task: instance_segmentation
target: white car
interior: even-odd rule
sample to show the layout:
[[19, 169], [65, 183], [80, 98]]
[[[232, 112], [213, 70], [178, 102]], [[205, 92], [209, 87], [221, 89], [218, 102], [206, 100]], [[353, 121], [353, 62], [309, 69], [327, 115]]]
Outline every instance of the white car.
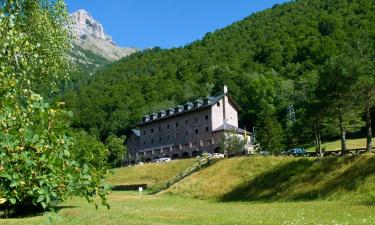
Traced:
[[216, 159], [224, 158], [224, 154], [220, 153], [213, 153], [211, 157], [211, 158]]
[[203, 153], [195, 158], [197, 158], [197, 159], [209, 157], [209, 158], [213, 156], [211, 155], [213, 154], [205, 152]]
[[162, 158], [160, 159], [164, 162], [170, 162], [171, 160], [171, 158]]
[[160, 158], [156, 160], [157, 163], [168, 162], [172, 161], [171, 160], [171, 158]]

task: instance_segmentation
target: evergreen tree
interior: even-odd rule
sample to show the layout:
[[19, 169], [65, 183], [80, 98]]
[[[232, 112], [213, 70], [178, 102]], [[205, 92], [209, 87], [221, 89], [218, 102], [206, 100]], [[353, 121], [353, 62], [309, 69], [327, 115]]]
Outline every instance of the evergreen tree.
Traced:
[[262, 149], [269, 151], [273, 154], [275, 154], [280, 153], [283, 149], [283, 130], [281, 125], [277, 120], [276, 116], [272, 113], [272, 109], [264, 107], [259, 115], [259, 119], [257, 125], [257, 140], [260, 144]]

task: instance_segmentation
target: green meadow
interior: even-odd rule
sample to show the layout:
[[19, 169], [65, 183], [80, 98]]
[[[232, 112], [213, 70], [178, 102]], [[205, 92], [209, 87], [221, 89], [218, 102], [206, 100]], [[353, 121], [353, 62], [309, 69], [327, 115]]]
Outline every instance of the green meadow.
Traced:
[[110, 211], [103, 207], [96, 210], [83, 199], [74, 199], [61, 206], [61, 210], [57, 213], [48, 213], [26, 218], [0, 220], [0, 224], [70, 224], [74, 225], [87, 224], [115, 224], [144, 225], [185, 224], [217, 225], [221, 224], [226, 225], [233, 224], [267, 224], [271, 225], [280, 224], [324, 224], [341, 225], [358, 224], [375, 224], [375, 206], [355, 203], [350, 203], [339, 201], [282, 202], [263, 203], [245, 202], [233, 202], [227, 203], [205, 200], [186, 198], [175, 196], [145, 195], [141, 196], [136, 192], [113, 192], [108, 199], [111, 206]]
[[[75, 198], [59, 205], [59, 212], [48, 212], [44, 214], [21, 218], [1, 219], [0, 224], [121, 224], [138, 225], [189, 224], [289, 224], [330, 224], [334, 225], [369, 224], [375, 224], [375, 154], [370, 154], [350, 157], [304, 158], [280, 157], [244, 157], [224, 159], [212, 162], [211, 165], [196, 172], [169, 188], [156, 194], [151, 194], [146, 190], [141, 196], [137, 191], [117, 192], [112, 192], [108, 200], [111, 207], [109, 211], [103, 206], [96, 209], [84, 199]], [[155, 163], [128, 167], [115, 170], [106, 180], [113, 185], [147, 183], [152, 191], [175, 174], [194, 163], [197, 159], [188, 159], [159, 164]]]
[[[348, 139], [346, 145], [347, 143], [347, 149], [352, 149], [365, 148], [366, 146], [366, 138], [360, 138], [358, 139]], [[327, 151], [336, 151], [341, 149], [341, 141], [339, 140], [335, 140], [337, 141], [327, 142], [322, 144], [322, 149], [326, 150]], [[305, 150], [309, 152], [314, 152], [315, 150], [315, 146], [313, 146], [308, 148]], [[375, 138], [373, 138], [372, 141], [375, 142]]]

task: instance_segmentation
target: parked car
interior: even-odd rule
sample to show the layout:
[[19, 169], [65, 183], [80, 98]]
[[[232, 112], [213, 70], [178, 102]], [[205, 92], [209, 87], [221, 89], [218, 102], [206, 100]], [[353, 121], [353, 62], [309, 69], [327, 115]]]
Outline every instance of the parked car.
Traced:
[[307, 154], [305, 150], [303, 149], [305, 148], [299, 147], [295, 147], [297, 148], [293, 148], [286, 151], [284, 151], [280, 154], [284, 155], [295, 156], [295, 157], [302, 156], [307, 156]]
[[211, 157], [211, 158], [216, 159], [224, 158], [224, 154], [220, 153], [213, 153]]
[[259, 154], [263, 156], [267, 156], [271, 154], [270, 153], [269, 151], [259, 151]]
[[158, 163], [166, 162], [170, 162], [171, 160], [171, 158], [165, 158], [167, 157], [163, 158], [160, 158], [154, 161]]
[[166, 158], [160, 158], [164, 161], [162, 162], [170, 162], [171, 160], [171, 158], [165, 157]]
[[212, 157], [212, 154], [210, 153], [205, 152], [200, 155], [196, 157], [198, 159], [208, 157]]

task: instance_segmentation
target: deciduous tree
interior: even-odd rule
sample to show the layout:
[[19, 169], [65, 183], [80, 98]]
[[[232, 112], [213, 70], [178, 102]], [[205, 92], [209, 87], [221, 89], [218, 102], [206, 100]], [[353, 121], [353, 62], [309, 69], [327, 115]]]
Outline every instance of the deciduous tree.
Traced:
[[30, 213], [36, 209], [45, 209], [54, 207], [52, 200], [65, 200], [69, 197], [75, 195], [83, 196], [90, 200], [95, 194], [99, 194], [105, 205], [106, 187], [101, 184], [103, 176], [103, 170], [93, 170], [86, 164], [82, 164], [74, 158], [73, 138], [69, 134], [71, 114], [59, 106], [50, 106], [44, 99], [40, 92], [56, 90], [56, 84], [62, 79], [66, 78], [69, 62], [66, 54], [70, 45], [69, 36], [66, 28], [67, 11], [63, 1], [25, 0], [0, 0], [0, 129], [0, 191], [1, 207], [15, 213]]

